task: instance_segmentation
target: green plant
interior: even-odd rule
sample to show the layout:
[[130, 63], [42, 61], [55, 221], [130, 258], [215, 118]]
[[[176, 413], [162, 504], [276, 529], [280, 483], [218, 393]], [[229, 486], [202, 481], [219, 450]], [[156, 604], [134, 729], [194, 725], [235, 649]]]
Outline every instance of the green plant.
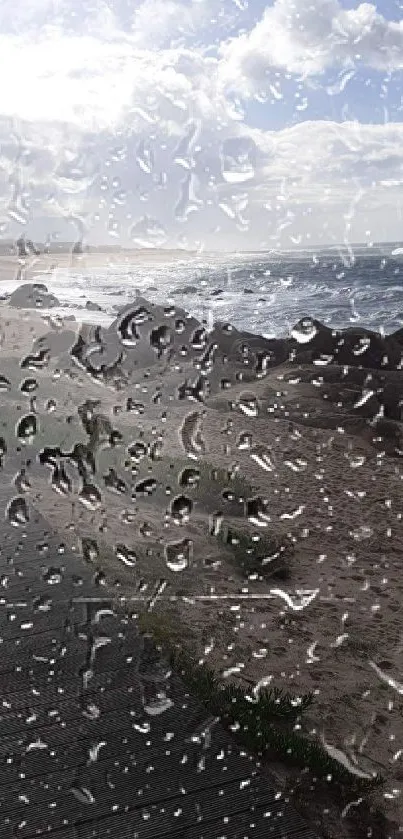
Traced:
[[350, 791], [365, 792], [379, 785], [383, 779], [379, 776], [369, 779], [360, 779], [350, 773], [348, 769], [331, 757], [321, 743], [309, 739], [291, 727], [312, 704], [314, 694], [308, 693], [297, 699], [288, 692], [278, 688], [263, 689], [256, 697], [240, 686], [230, 683], [223, 683], [211, 668], [204, 664], [195, 663], [196, 657], [188, 638], [187, 649], [183, 648], [184, 629], [172, 617], [152, 612], [139, 615], [139, 626], [142, 632], [149, 632], [173, 668], [181, 677], [188, 691], [194, 694], [210, 713], [220, 718], [222, 724], [238, 738], [248, 750], [264, 758], [275, 757], [291, 765], [310, 770], [316, 777], [329, 779], [340, 784], [347, 784]]
[[171, 651], [171, 665], [179, 671], [186, 685], [206, 706], [210, 713], [220, 717], [223, 724], [239, 737], [248, 749], [262, 756], [272, 754], [285, 761], [303, 768], [308, 768], [320, 777], [331, 776], [332, 780], [340, 782], [347, 782], [356, 789], [369, 789], [382, 780], [378, 777], [372, 780], [354, 778], [347, 769], [329, 755], [320, 743], [313, 741], [284, 725], [295, 720], [310, 706], [313, 700], [313, 694], [306, 694], [297, 701], [288, 693], [277, 688], [263, 691], [255, 699], [240, 687], [232, 684], [222, 685], [216, 675], [205, 665], [197, 665], [182, 651]]
[[277, 688], [266, 688], [260, 691], [256, 698], [241, 687], [232, 683], [223, 684], [210, 668], [205, 665], [195, 666], [186, 653], [173, 651], [170, 658], [175, 667], [180, 670], [188, 686], [192, 685], [200, 699], [210, 705], [214, 704], [221, 712], [236, 713], [247, 725], [251, 719], [264, 721], [270, 719], [295, 719], [312, 704], [313, 694], [309, 693], [296, 700], [290, 693]]
[[182, 645], [184, 637], [187, 638], [189, 650], [189, 641], [192, 637], [188, 626], [185, 630], [175, 614], [159, 610], [150, 612], [144, 611], [138, 615], [138, 624], [139, 628], [142, 633], [151, 635], [154, 641], [168, 658]]

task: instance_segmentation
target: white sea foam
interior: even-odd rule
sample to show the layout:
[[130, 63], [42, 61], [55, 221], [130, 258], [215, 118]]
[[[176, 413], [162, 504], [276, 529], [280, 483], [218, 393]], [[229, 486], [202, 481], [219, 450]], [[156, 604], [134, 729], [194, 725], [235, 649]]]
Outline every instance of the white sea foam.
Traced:
[[[136, 263], [128, 271], [127, 264], [110, 266], [73, 273], [57, 270], [52, 274], [38, 275], [35, 281], [45, 283], [50, 291], [60, 300], [60, 315], [74, 315], [79, 320], [105, 325], [112, 321], [118, 310], [134, 300], [138, 292], [152, 301], [176, 303], [210, 324], [213, 320], [228, 321], [238, 327], [271, 337], [287, 334], [301, 317], [311, 316], [336, 327], [360, 325], [389, 332], [403, 326], [403, 292], [400, 274], [400, 261], [392, 257], [399, 249], [370, 251], [357, 250], [354, 266], [347, 270], [334, 251], [277, 254], [221, 255], [200, 256], [195, 259], [163, 263]], [[2, 292], [11, 292], [20, 284], [17, 280], [2, 284]], [[87, 300], [100, 306], [101, 312], [86, 310]]]

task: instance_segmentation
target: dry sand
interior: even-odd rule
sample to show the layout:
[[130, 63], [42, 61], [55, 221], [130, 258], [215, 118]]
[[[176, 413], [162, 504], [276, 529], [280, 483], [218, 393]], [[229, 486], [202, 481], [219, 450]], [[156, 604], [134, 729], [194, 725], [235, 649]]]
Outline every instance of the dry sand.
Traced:
[[[329, 348], [328, 332], [315, 338], [290, 362], [290, 345], [217, 329], [205, 344], [195, 322], [179, 310], [163, 310], [137, 298], [135, 306], [107, 331], [84, 327], [78, 344], [79, 326], [4, 305], [0, 308], [2, 393], [1, 434], [7, 446], [2, 475], [10, 482], [10, 497], [16, 494], [15, 482], [76, 551], [83, 551], [83, 538], [96, 541], [100, 555], [92, 559], [95, 578], [140, 609], [156, 596], [155, 611], [181, 622], [184, 638], [196, 645], [198, 653], [223, 675], [249, 686], [261, 682], [302, 694], [313, 690], [316, 699], [303, 720], [303, 732], [343, 752], [354, 771], [384, 774], [385, 785], [371, 797], [390, 820], [389, 833], [371, 835], [396, 837], [403, 820], [403, 723], [402, 719], [403, 575], [401, 427], [397, 417], [402, 375], [396, 364], [397, 343], [368, 345], [368, 369], [359, 371], [353, 346], [350, 373], [346, 375], [347, 340], [336, 364], [315, 364]], [[324, 836], [335, 837], [359, 836], [335, 804], [322, 798], [310, 802], [307, 815], [318, 819]], [[248, 548], [256, 550], [259, 536], [266, 562], [255, 561], [256, 573], [243, 578], [232, 547], [210, 532], [222, 517], [221, 533], [244, 534]], [[15, 426], [22, 417], [34, 413], [38, 427], [33, 439], [20, 440]], [[298, 775], [287, 767], [273, 766], [282, 785], [296, 781]], [[387, 352], [391, 370], [377, 371], [376, 363]], [[37, 390], [21, 392], [22, 381], [35, 378]], [[372, 422], [384, 402], [389, 421]], [[85, 461], [85, 447], [96, 468], [93, 475]], [[209, 381], [210, 391], [200, 400], [201, 385]]]

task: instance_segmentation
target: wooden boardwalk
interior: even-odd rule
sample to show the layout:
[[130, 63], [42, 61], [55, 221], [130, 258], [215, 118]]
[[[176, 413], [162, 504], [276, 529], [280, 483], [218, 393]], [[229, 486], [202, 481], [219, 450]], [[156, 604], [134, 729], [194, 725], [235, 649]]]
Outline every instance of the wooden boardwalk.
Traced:
[[[139, 635], [135, 621], [114, 605], [106, 592], [92, 581], [90, 571], [79, 556], [60, 547], [60, 537], [51, 533], [44, 519], [31, 508], [29, 522], [16, 525], [5, 514], [0, 560], [0, 835], [4, 838], [48, 836], [55, 839], [244, 839], [316, 839], [291, 806], [284, 803], [257, 770], [254, 763], [193, 697], [189, 697], [182, 682], [174, 674], [166, 678], [167, 669], [146, 640]], [[3, 480], [0, 501], [6, 507], [12, 494], [10, 484]], [[163, 689], [167, 695], [164, 702], [158, 695]]]

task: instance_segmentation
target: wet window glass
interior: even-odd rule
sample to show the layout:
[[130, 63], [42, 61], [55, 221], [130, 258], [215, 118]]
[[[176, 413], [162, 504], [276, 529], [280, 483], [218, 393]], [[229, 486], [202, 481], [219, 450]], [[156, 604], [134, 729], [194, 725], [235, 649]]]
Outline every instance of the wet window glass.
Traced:
[[403, 6], [399, 0], [18, 0], [0, 0], [0, 560], [0, 835], [16, 839], [260, 839], [397, 839], [403, 835], [402, 518], [403, 438], [403, 122], [402, 118]]

